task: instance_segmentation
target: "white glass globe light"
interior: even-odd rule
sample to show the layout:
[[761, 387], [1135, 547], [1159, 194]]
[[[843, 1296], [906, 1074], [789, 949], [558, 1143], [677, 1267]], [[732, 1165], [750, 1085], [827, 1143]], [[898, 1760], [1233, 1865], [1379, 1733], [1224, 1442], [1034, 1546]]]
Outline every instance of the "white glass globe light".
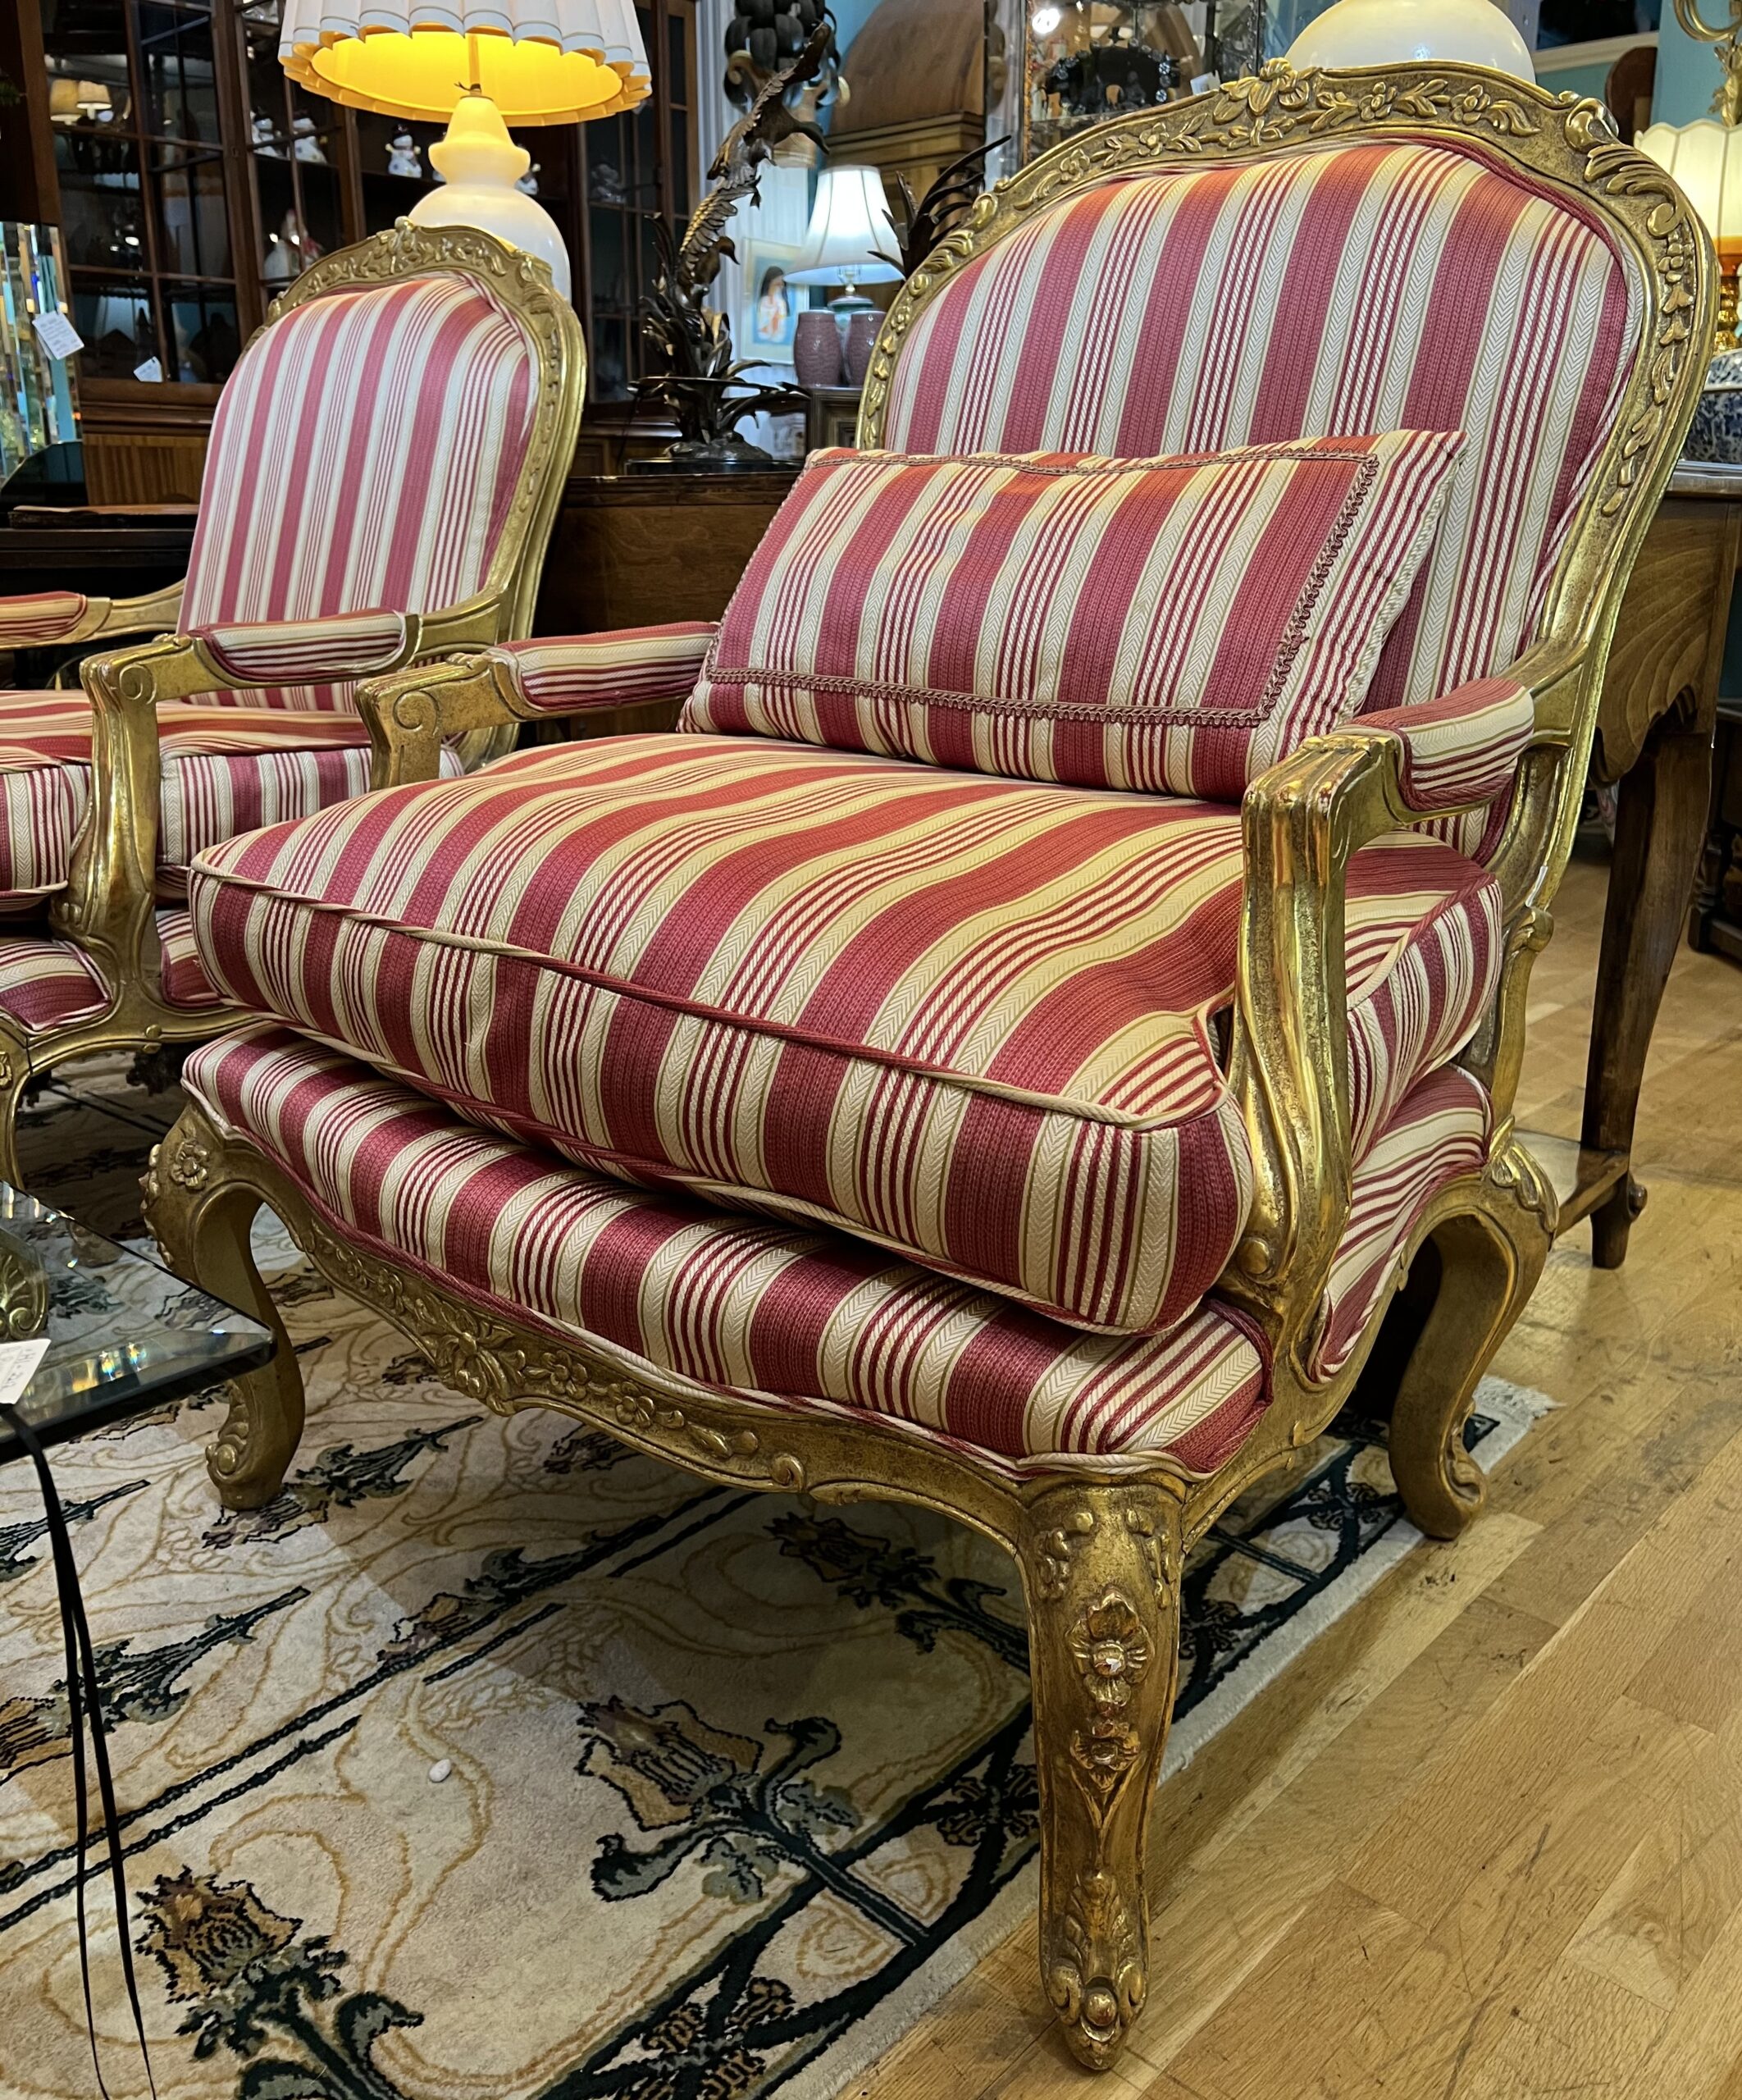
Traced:
[[1336, 3], [1304, 27], [1286, 55], [1293, 67], [1347, 68], [1387, 63], [1452, 62], [1480, 66], [1534, 81], [1535, 70], [1530, 52], [1518, 29], [1492, 0], [1336, 0]]

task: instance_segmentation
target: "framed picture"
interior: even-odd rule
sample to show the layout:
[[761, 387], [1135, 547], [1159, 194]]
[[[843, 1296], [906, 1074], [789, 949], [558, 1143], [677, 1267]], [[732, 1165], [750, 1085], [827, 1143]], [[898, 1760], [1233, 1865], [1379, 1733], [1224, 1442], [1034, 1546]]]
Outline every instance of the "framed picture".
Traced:
[[797, 262], [799, 246], [752, 237], [745, 244], [743, 262], [746, 310], [737, 349], [738, 357], [761, 363], [791, 364], [793, 358], [793, 340], [797, 313], [809, 303], [806, 290], [791, 285], [786, 273]]

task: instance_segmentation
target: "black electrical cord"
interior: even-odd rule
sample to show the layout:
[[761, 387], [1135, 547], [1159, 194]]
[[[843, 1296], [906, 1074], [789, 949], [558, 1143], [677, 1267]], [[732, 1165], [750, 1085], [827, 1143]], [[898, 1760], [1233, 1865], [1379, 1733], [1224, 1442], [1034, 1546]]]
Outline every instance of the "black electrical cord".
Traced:
[[88, 1715], [107, 1848], [122, 1965], [136, 2034], [153, 2100], [157, 2092], [145, 2038], [130, 1935], [129, 1905], [121, 1833], [109, 1758], [101, 1691], [71, 1541], [45, 1450], [35, 1433], [14, 1406], [0, 1404], [0, 1419], [16, 1437], [34, 1464], [41, 1491], [57, 1577], [65, 1650], [76, 1819], [76, 1907], [81, 1973], [89, 2036], [99, 2093], [111, 2100], [103, 2075], [93, 2011], [85, 1895], [85, 1863], [89, 1837], [89, 1804], [84, 1737]]

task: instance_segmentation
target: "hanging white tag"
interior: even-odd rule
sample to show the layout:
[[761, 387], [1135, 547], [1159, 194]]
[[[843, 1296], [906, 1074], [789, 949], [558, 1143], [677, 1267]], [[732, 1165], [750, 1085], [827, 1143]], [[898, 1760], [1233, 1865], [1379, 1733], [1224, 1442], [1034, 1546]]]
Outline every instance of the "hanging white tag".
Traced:
[[58, 310], [36, 313], [32, 317], [32, 325], [40, 343], [51, 357], [62, 360], [80, 352], [84, 346], [84, 340], [67, 317]]
[[0, 1343], [0, 1404], [14, 1404], [21, 1398], [49, 1345], [47, 1337], [21, 1341]]
[[135, 368], [133, 375], [137, 381], [156, 383], [162, 381], [163, 374], [160, 359], [154, 356], [148, 358]]

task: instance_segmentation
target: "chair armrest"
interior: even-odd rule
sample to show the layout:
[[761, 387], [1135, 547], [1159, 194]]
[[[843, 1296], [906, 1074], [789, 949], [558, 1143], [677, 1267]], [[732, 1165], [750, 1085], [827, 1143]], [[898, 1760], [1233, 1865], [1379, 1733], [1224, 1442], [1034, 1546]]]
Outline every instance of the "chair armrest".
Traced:
[[195, 626], [185, 630], [199, 656], [220, 673], [226, 685], [238, 688], [345, 682], [398, 667], [416, 647], [422, 623], [418, 617], [384, 609], [373, 609], [306, 620], [219, 623]]
[[1398, 750], [1398, 788], [1406, 806], [1418, 815], [1439, 815], [1489, 802], [1511, 786], [1535, 726], [1535, 696], [1529, 685], [1504, 676], [1471, 682], [1432, 701], [1360, 717], [1348, 726], [1358, 733], [1381, 734], [1395, 741]]
[[179, 582], [135, 599], [114, 600], [63, 590], [0, 598], [0, 649], [10, 650], [76, 644], [104, 637], [161, 632], [175, 628], [179, 615], [183, 586]]
[[373, 788], [436, 779], [443, 742], [455, 737], [498, 730], [526, 721], [686, 697], [694, 687], [716, 629], [712, 623], [688, 622], [572, 637], [543, 638], [495, 645], [361, 684], [354, 697], [374, 742]]
[[[1345, 939], [1346, 879], [1350, 858], [1371, 839], [1434, 815], [1485, 806], [1513, 779], [1534, 742], [1565, 742], [1561, 710], [1578, 661], [1546, 649], [1535, 651], [1502, 676], [1464, 687], [1434, 702], [1357, 719], [1306, 744], [1248, 785], [1243, 805], [1243, 897], [1229, 1080], [1246, 1121], [1255, 1162], [1255, 1192], [1247, 1231], [1220, 1288], [1247, 1308], [1302, 1384], [1314, 1383], [1311, 1366], [1324, 1288], [1349, 1214], [1352, 1172]], [[1527, 902], [1516, 907], [1535, 946], [1539, 914]]]
[[686, 699], [696, 684], [718, 626], [713, 622], [682, 622], [572, 637], [535, 639], [504, 643], [487, 653], [500, 660], [520, 703], [531, 715], [567, 715], [591, 710]]

